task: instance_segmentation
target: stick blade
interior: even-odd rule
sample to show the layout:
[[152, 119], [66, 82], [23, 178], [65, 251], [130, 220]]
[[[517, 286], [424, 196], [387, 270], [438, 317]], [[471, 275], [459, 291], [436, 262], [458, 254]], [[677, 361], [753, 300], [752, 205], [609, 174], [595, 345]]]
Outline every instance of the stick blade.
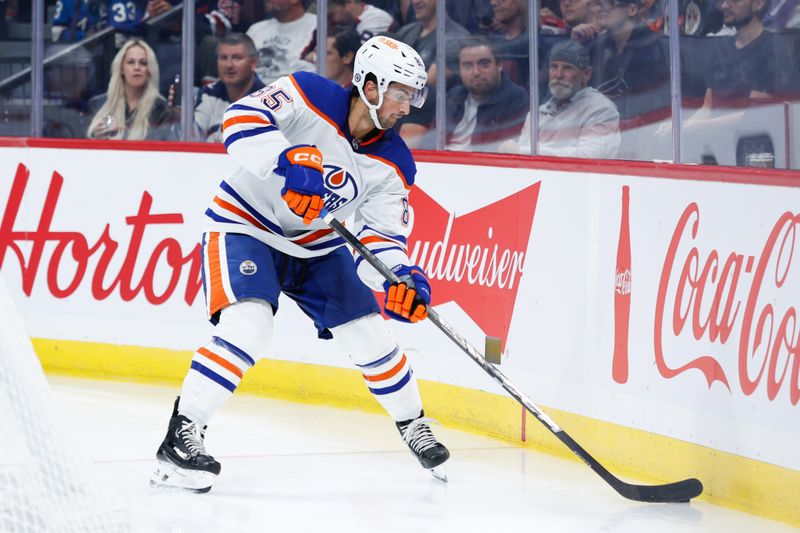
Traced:
[[619, 494], [628, 499], [636, 501], [655, 503], [685, 503], [698, 496], [703, 493], [703, 485], [697, 478], [690, 478], [684, 480], [668, 484], [651, 486], [645, 485], [635, 485], [622, 482], [613, 485]]

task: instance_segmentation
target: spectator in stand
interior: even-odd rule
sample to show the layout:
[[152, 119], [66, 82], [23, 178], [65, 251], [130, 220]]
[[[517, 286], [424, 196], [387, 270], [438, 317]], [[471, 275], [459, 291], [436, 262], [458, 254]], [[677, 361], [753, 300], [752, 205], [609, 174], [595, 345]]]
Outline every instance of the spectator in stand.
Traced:
[[588, 46], [605, 28], [605, 12], [601, 0], [560, 0], [559, 3], [561, 12], [565, 23], [567, 32], [572, 39], [577, 42]]
[[764, 29], [762, 18], [768, 6], [767, 0], [723, 0], [722, 4], [724, 24], [736, 29], [736, 36], [722, 37], [718, 39], [720, 48], [716, 55], [704, 103], [707, 108], [725, 101], [740, 101], [784, 94], [796, 88], [797, 73], [783, 43], [777, 35]]
[[[587, 50], [576, 42], [568, 40], [555, 44], [551, 51], [549, 62], [549, 86], [552, 97], [539, 107], [539, 155], [601, 159], [617, 157], [620, 147], [619, 114], [613, 102], [588, 84], [592, 71]], [[530, 114], [527, 115], [518, 143], [503, 144], [500, 151], [526, 153], [530, 152]]]
[[385, 33], [393, 27], [395, 21], [391, 15], [385, 11], [361, 0], [328, 0], [329, 20], [332, 24], [343, 26], [353, 26], [360, 35], [363, 42], [376, 35]]
[[669, 110], [670, 81], [669, 62], [665, 49], [660, 42], [661, 36], [645, 25], [641, 17], [639, 0], [611, 0], [606, 21], [606, 32], [601, 33], [596, 39], [591, 53], [593, 65], [591, 85], [610, 98], [616, 104], [622, 119], [639, 118], [648, 113]]
[[[428, 85], [429, 93], [422, 108], [410, 107], [410, 113], [398, 121], [396, 127], [403, 139], [410, 148], [434, 148], [432, 137], [427, 134], [435, 119], [436, 103], [435, 87], [437, 82], [436, 75], [436, 0], [410, 0], [417, 20], [400, 28], [393, 37], [411, 46], [418, 52], [428, 69]], [[468, 32], [448, 16], [445, 20], [446, 48], [446, 79], [448, 85], [458, 81], [458, 56], [460, 40], [469, 36]]]
[[89, 138], [99, 139], [154, 140], [177, 140], [179, 119], [176, 112], [158, 92], [159, 70], [154, 52], [144, 41], [133, 39], [126, 42], [116, 55], [112, 63], [110, 80], [107, 93], [90, 99], [90, 107], [97, 110], [90, 123], [87, 134]]
[[460, 76], [463, 84], [450, 90], [447, 95], [447, 105], [446, 146], [447, 150], [468, 151], [495, 151], [501, 142], [519, 136], [525, 115], [529, 108], [529, 100], [527, 92], [521, 87], [512, 83], [502, 70], [491, 42], [483, 36], [473, 36], [462, 41], [459, 57]]
[[316, 16], [306, 12], [306, 0], [265, 0], [265, 14], [270, 18], [253, 24], [246, 32], [255, 43], [259, 56], [257, 73], [264, 83], [269, 84], [283, 76], [296, 71], [314, 71], [315, 64], [302, 60], [302, 53], [313, 39], [316, 26]]
[[483, 26], [488, 26], [493, 18], [490, 0], [448, 0], [446, 3], [446, 14], [472, 34], [476, 34], [480, 32]]
[[[424, 63], [428, 68], [428, 86], [435, 86], [436, 82], [436, 8], [437, 0], [412, 0], [411, 4], [414, 10], [416, 21], [402, 27], [394, 34], [395, 38], [413, 47], [419, 54]], [[447, 41], [446, 50], [447, 65], [454, 73], [457, 68], [458, 40], [469, 35], [466, 30], [448, 16], [445, 21], [445, 32]]]
[[194, 113], [195, 123], [202, 139], [208, 142], [221, 142], [223, 115], [230, 104], [237, 101], [246, 95], [255, 92], [265, 86], [256, 74], [258, 54], [253, 42], [247, 35], [240, 33], [231, 33], [221, 39], [217, 47], [217, 68], [220, 80], [200, 90]]
[[528, 0], [490, 0], [494, 15], [490, 28], [486, 33], [495, 41], [494, 46], [505, 73], [512, 81], [520, 85], [527, 87], [529, 83], [529, 43], [527, 27], [528, 11]]
[[100, 29], [104, 23], [101, 16], [101, 3], [97, 0], [57, 0], [51, 23], [51, 36], [53, 42], [69, 43], [79, 41]]
[[360, 35], [354, 28], [339, 26], [335, 26], [329, 29], [329, 34], [327, 38], [326, 71], [327, 78], [336, 82], [346, 89], [352, 88], [352, 82], [355, 54], [362, 44]]
[[246, 5], [254, 3], [249, 0], [196, 0], [195, 4], [196, 18], [196, 25], [195, 34], [197, 42], [195, 64], [195, 86], [204, 87], [215, 82], [217, 77], [217, 49], [220, 39], [226, 35], [234, 32], [238, 33], [245, 32], [248, 27], [246, 13]]
[[641, 0], [641, 5], [640, 14], [645, 23], [653, 32], [665, 34], [666, 26], [665, 28], [666, 21], [664, 15], [664, 10], [665, 6], [662, 0]]
[[167, 0], [107, 0], [106, 13], [106, 25], [115, 29], [115, 47], [120, 49], [129, 37], [144, 37], [145, 29], [143, 24], [146, 19], [155, 17], [169, 10], [174, 6]]

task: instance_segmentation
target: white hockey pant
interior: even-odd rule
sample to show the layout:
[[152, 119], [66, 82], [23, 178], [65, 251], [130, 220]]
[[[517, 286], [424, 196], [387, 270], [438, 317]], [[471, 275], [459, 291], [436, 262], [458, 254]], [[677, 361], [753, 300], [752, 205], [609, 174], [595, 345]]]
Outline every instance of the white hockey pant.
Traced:
[[377, 314], [371, 314], [332, 329], [333, 337], [361, 372], [368, 388], [385, 410], [397, 421], [409, 420], [418, 417], [422, 409], [422, 404], [416, 380], [406, 355], [401, 351], [383, 318]]
[[[222, 310], [211, 342], [194, 353], [190, 369], [183, 382], [179, 412], [202, 426], [207, 424], [210, 419], [236, 389], [245, 373], [258, 359], [265, 357], [274, 330], [272, 308], [266, 301], [254, 299], [238, 301]], [[334, 338], [362, 373], [367, 387], [387, 412], [397, 421], [407, 420], [418, 417], [423, 407], [417, 384], [407, 357], [401, 352], [384, 320], [376, 313], [331, 329]]]
[[208, 421], [231, 395], [239, 384], [245, 372], [254, 365], [257, 360], [266, 356], [273, 332], [273, 313], [271, 305], [264, 300], [254, 299], [245, 299], [236, 302], [222, 310], [211, 342], [194, 353], [190, 369], [184, 380], [178, 412], [201, 425], [206, 425]]

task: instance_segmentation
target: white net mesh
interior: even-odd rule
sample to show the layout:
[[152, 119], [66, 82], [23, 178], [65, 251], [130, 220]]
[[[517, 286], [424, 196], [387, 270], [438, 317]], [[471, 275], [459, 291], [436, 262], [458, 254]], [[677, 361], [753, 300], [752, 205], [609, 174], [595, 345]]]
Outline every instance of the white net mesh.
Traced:
[[0, 532], [18, 533], [67, 532], [120, 532], [128, 530], [127, 518], [121, 502], [111, 490], [94, 475], [91, 464], [79, 455], [75, 446], [69, 441], [68, 434], [60, 424], [51, 403], [49, 386], [3, 280], [0, 275]]

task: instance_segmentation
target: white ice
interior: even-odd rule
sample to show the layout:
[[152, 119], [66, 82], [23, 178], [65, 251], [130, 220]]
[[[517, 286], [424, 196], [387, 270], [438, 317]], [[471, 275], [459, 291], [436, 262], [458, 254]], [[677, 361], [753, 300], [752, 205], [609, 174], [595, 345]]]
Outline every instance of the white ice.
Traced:
[[647, 504], [628, 501], [618, 495], [585, 465], [440, 426], [433, 429], [453, 453], [446, 465], [450, 483], [442, 484], [421, 468], [406, 448], [388, 416], [237, 395], [231, 398], [210, 424], [206, 440], [209, 452], [222, 462], [222, 472], [210, 493], [203, 495], [164, 492], [151, 489], [147, 483], [155, 465], [154, 454], [163, 437], [177, 388], [49, 377], [56, 405], [79, 447], [125, 502], [133, 531], [182, 533], [231, 532], [399, 532], [430, 533], [593, 532], [772, 532], [795, 531], [787, 525], [699, 501], [688, 504]]

